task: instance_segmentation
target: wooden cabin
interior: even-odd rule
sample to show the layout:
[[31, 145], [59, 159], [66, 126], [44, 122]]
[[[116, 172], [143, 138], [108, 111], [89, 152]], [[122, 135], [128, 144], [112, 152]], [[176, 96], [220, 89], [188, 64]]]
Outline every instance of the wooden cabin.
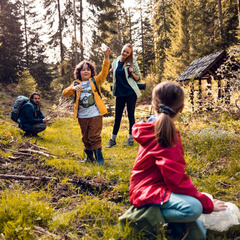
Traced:
[[[230, 103], [230, 87], [228, 79], [224, 75], [223, 79], [220, 74], [217, 73], [218, 68], [226, 61], [227, 55], [225, 50], [223, 50], [194, 60], [181, 74], [176, 81], [180, 83], [185, 86], [190, 84], [190, 101], [194, 111], [194, 102], [197, 102], [194, 99], [194, 93], [198, 90], [198, 99], [197, 101], [200, 106], [204, 101], [204, 99], [210, 98], [212, 95], [212, 81], [217, 81], [217, 98], [224, 100], [226, 105]], [[198, 89], [196, 89], [196, 82], [194, 81], [198, 81]], [[238, 66], [233, 66], [238, 69], [240, 66], [239, 64]], [[207, 84], [203, 84], [204, 81]], [[203, 91], [204, 93], [205, 96], [203, 96]]]

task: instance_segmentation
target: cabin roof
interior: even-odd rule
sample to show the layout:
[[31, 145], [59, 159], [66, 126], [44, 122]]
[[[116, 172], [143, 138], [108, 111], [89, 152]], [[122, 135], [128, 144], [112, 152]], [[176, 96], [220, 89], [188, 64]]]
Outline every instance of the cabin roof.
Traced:
[[225, 50], [223, 50], [218, 52], [199, 58], [194, 60], [182, 73], [178, 78], [176, 81], [180, 81], [179, 82], [188, 80], [192, 79], [196, 80], [197, 79], [209, 78], [210, 75], [216, 76], [216, 71], [219, 67], [224, 61], [226, 54]]

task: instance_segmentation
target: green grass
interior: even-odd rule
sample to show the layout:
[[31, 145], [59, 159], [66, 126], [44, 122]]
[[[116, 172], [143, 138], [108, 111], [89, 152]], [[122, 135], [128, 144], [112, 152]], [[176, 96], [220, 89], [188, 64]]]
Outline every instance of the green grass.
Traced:
[[[77, 121], [72, 118], [52, 117], [51, 123], [44, 132], [39, 134], [42, 138], [35, 138], [27, 139], [22, 136], [22, 131], [17, 128], [15, 124], [1, 115], [0, 121], [1, 125], [0, 134], [0, 156], [3, 164], [7, 164], [7, 157], [13, 155], [5, 149], [17, 150], [20, 145], [30, 141], [48, 149], [55, 157], [45, 157], [38, 155], [33, 155], [33, 160], [16, 160], [15, 169], [21, 162], [28, 161], [25, 168], [34, 169], [33, 162], [41, 163], [41, 167], [46, 169], [46, 174], [58, 178], [57, 182], [52, 181], [28, 187], [29, 181], [0, 180], [1, 185], [0, 200], [0, 229], [2, 234], [0, 239], [110, 239], [148, 239], [139, 234], [132, 234], [129, 228], [123, 233], [118, 227], [118, 217], [130, 206], [128, 192], [130, 174], [138, 149], [136, 141], [133, 147], [122, 147], [128, 136], [128, 121], [124, 116], [117, 140], [117, 146], [109, 149], [105, 147], [111, 135], [113, 123], [113, 117], [104, 118], [102, 135], [103, 155], [105, 159], [105, 166], [97, 166], [90, 163], [86, 164], [78, 161], [85, 158], [79, 125]], [[240, 208], [239, 198], [240, 194], [240, 126], [239, 121], [229, 119], [212, 121], [208, 118], [193, 118], [186, 112], [180, 118], [176, 125], [180, 131], [185, 152], [185, 157], [188, 165], [186, 171], [190, 176], [193, 182], [201, 191], [210, 193], [216, 198], [234, 203]], [[81, 186], [67, 182], [72, 178], [96, 179], [100, 183], [105, 183], [112, 186], [112, 189], [95, 188], [82, 190]], [[240, 234], [239, 225], [226, 232], [209, 232], [209, 239], [233, 239]], [[155, 239], [166, 239], [163, 227]], [[59, 194], [63, 195], [57, 198]]]
[[52, 217], [54, 213], [53, 209], [50, 204], [46, 202], [47, 198], [46, 194], [42, 191], [29, 193], [23, 191], [21, 188], [19, 189], [6, 190], [1, 193], [0, 204], [0, 230], [3, 235], [8, 239], [32, 239], [31, 231], [34, 225], [48, 226], [51, 221]]

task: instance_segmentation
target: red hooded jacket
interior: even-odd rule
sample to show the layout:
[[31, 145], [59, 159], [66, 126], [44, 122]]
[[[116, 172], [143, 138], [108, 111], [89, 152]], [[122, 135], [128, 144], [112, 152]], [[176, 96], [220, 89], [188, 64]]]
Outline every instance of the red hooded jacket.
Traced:
[[140, 144], [138, 152], [131, 174], [129, 193], [130, 197], [130, 201], [135, 207], [139, 207], [150, 204], [161, 204], [167, 202], [169, 199], [171, 192], [181, 194], [192, 196], [198, 199], [201, 203], [203, 207], [203, 213], [211, 213], [213, 210], [213, 201], [205, 195], [198, 191], [196, 187], [192, 183], [188, 175], [184, 172], [186, 165], [184, 154], [179, 132], [177, 130], [177, 143], [172, 147], [163, 148], [160, 144], [157, 143], [154, 131], [154, 127], [155, 121], [148, 122], [138, 123], [133, 126], [132, 130], [132, 134], [135, 140]]

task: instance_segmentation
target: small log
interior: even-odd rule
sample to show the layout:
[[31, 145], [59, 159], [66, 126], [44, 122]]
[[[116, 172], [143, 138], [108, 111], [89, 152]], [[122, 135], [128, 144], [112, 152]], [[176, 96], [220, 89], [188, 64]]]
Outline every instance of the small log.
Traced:
[[8, 158], [12, 160], [16, 160], [21, 158], [21, 156], [16, 157], [12, 156], [8, 156]]
[[13, 152], [14, 154], [23, 155], [30, 156], [32, 155], [28, 153], [18, 152], [11, 149], [4, 149], [7, 151]]
[[34, 228], [33, 232], [34, 232], [45, 235], [46, 236], [51, 239], [57, 239], [55, 234], [54, 234], [43, 228], [35, 225], [34, 227], [33, 225], [33, 230]]
[[37, 149], [42, 149], [48, 151], [50, 150], [44, 147], [42, 147], [33, 143], [32, 142], [32, 146], [39, 148]]
[[1, 174], [0, 174], [0, 178], [3, 179], [8, 179], [23, 180], [41, 180], [39, 181], [48, 180], [57, 180], [57, 178], [53, 177], [49, 177], [45, 176], [41, 177], [32, 176], [18, 175]]
[[80, 219], [77, 221], [84, 222], [88, 222], [101, 221], [106, 221], [109, 219], [103, 218], [97, 218], [95, 219]]
[[28, 152], [35, 153], [48, 157], [55, 157], [50, 153], [46, 153], [44, 152], [31, 149], [19, 149], [20, 152]]

